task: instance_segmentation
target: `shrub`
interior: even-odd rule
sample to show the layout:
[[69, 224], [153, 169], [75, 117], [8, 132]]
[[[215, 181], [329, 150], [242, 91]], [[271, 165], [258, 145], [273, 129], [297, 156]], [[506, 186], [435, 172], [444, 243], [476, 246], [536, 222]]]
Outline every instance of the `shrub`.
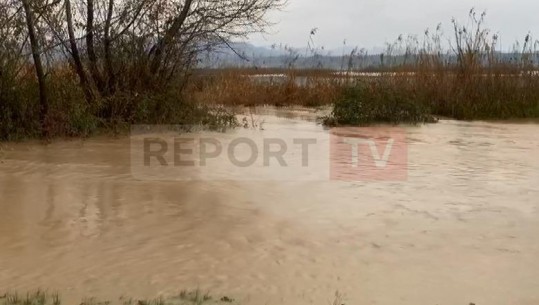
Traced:
[[407, 123], [416, 124], [436, 121], [431, 115], [429, 107], [418, 102], [411, 96], [403, 92], [399, 92], [393, 87], [378, 83], [369, 85], [359, 84], [344, 91], [341, 97], [335, 104], [332, 112], [330, 116], [324, 118], [324, 123], [328, 125], [369, 125], [375, 123], [387, 123], [394, 124]]

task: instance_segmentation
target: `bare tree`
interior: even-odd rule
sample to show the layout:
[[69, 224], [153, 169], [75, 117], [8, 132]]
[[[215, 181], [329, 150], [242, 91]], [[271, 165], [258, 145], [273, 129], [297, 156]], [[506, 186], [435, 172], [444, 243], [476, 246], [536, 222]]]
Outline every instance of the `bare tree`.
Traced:
[[29, 0], [21, 0], [25, 14], [25, 16], [28, 33], [35, 70], [39, 85], [40, 107], [40, 120], [43, 136], [47, 136], [48, 129], [47, 127], [48, 101], [47, 88], [45, 82], [45, 76], [41, 58], [39, 41], [36, 32], [34, 14], [32, 7]]
[[[232, 47], [234, 40], [246, 37], [251, 33], [263, 31], [269, 24], [265, 18], [268, 11], [281, 7], [286, 0], [0, 0], [0, 4], [9, 14], [0, 12], [0, 21], [9, 26], [0, 28], [0, 36], [6, 37], [4, 44], [13, 43], [9, 50], [0, 54], [0, 60], [17, 49], [22, 66], [28, 65], [30, 56], [34, 60], [32, 65], [39, 84], [41, 128], [46, 132], [47, 115], [49, 107], [45, 68], [52, 73], [56, 71], [55, 67], [68, 63], [77, 79], [88, 105], [97, 111], [102, 111], [116, 93], [127, 94], [161, 92], [163, 88], [173, 85], [177, 88], [182, 88], [201, 54], [215, 48]], [[18, 24], [19, 28], [10, 25]]]
[[282, 6], [284, 0], [175, 0], [171, 1], [157, 0], [128, 0], [124, 1], [104, 0], [86, 0], [86, 3], [80, 1], [79, 6], [86, 6], [86, 18], [79, 17], [75, 24], [84, 24], [87, 54], [83, 57], [88, 59], [87, 67], [99, 93], [103, 96], [111, 95], [118, 89], [140, 89], [140, 84], [163, 85], [194, 65], [199, 52], [218, 46], [229, 45], [233, 39], [244, 37], [253, 32], [262, 31], [268, 24], [264, 18], [267, 11]]
[[75, 70], [79, 78], [82, 89], [84, 92], [88, 104], [93, 104], [93, 96], [92, 91], [89, 85], [87, 77], [83, 65], [78, 48], [74, 31], [72, 12], [70, 0], [65, 0], [66, 21], [72, 58], [74, 63]]

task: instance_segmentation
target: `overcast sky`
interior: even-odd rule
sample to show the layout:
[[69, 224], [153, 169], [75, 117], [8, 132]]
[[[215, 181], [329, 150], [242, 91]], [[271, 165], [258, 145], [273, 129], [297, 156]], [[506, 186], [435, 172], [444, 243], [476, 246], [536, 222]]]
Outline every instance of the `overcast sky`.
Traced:
[[270, 20], [278, 24], [269, 29], [270, 33], [263, 36], [255, 35], [250, 38], [251, 42], [257, 45], [270, 45], [274, 43], [281, 43], [291, 45], [295, 47], [305, 47], [308, 39], [310, 28], [320, 28], [315, 40], [318, 46], [323, 46], [329, 49], [341, 47], [345, 38], [348, 45], [368, 48], [384, 46], [385, 42], [393, 41], [401, 34], [421, 34], [427, 28], [434, 29], [438, 23], [442, 23], [447, 34], [450, 29], [450, 22], [452, 17], [465, 22], [469, 11], [473, 6], [479, 11], [487, 11], [486, 23], [489, 29], [500, 34], [503, 49], [508, 48], [517, 40], [522, 40], [529, 31], [539, 39], [539, 0], [376, 0], [290, 0], [286, 8], [282, 11], [270, 13]]

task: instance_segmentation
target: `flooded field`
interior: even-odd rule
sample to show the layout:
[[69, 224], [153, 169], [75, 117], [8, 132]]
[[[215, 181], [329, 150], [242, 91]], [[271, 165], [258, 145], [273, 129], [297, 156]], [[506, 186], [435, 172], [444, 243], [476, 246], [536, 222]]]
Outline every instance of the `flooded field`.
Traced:
[[[399, 182], [309, 181], [240, 181], [235, 179], [210, 181], [155, 181], [135, 179], [131, 174], [129, 138], [95, 138], [84, 141], [58, 141], [46, 146], [36, 143], [2, 144], [0, 154], [0, 286], [1, 290], [24, 291], [41, 288], [59, 291], [67, 303], [92, 295], [100, 299], [116, 299], [121, 296], [146, 297], [176, 294], [182, 289], [200, 288], [213, 294], [233, 296], [242, 304], [332, 304], [336, 291], [343, 295], [343, 304], [510, 304], [539, 305], [539, 124], [523, 122], [502, 123], [442, 121], [437, 124], [406, 128], [409, 149], [408, 180]], [[266, 109], [257, 115], [267, 132], [296, 131], [321, 134], [330, 132], [314, 122], [318, 114], [311, 111]]]

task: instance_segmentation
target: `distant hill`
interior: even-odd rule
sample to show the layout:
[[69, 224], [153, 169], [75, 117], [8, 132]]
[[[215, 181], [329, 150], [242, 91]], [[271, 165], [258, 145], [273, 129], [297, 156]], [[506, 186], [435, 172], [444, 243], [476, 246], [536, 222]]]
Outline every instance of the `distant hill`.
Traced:
[[[338, 70], [350, 68], [355, 69], [374, 69], [402, 64], [408, 62], [413, 62], [413, 58], [408, 58], [403, 55], [389, 56], [383, 56], [383, 48], [376, 48], [369, 51], [348, 47], [327, 50], [322, 48], [314, 50], [303, 48], [292, 48], [284, 45], [258, 46], [244, 42], [235, 42], [204, 53], [199, 56], [199, 68], [253, 67], [260, 68], [284, 68], [293, 67], [302, 69], [307, 68], [314, 68]], [[512, 62], [519, 61], [522, 55], [517, 53], [498, 53], [498, 58], [504, 62]], [[448, 62], [456, 62], [455, 55], [445, 55], [444, 60]], [[539, 63], [539, 58], [536, 53], [531, 59], [535, 64]]]
[[[270, 46], [256, 46], [252, 44], [243, 42], [236, 42], [229, 45], [223, 45], [210, 52], [206, 52], [199, 57], [199, 67], [204, 68], [247, 67], [272, 68], [283, 68], [291, 66], [299, 68], [317, 68], [340, 69], [342, 65], [348, 66], [349, 55], [355, 50], [357, 56], [358, 49], [351, 47], [346, 47], [339, 49], [333, 49], [327, 50], [322, 48], [314, 50], [306, 48], [293, 48], [288, 46], [277, 44]], [[369, 55], [364, 50], [361, 56], [367, 59], [368, 65], [378, 65], [377, 61], [378, 55]]]

